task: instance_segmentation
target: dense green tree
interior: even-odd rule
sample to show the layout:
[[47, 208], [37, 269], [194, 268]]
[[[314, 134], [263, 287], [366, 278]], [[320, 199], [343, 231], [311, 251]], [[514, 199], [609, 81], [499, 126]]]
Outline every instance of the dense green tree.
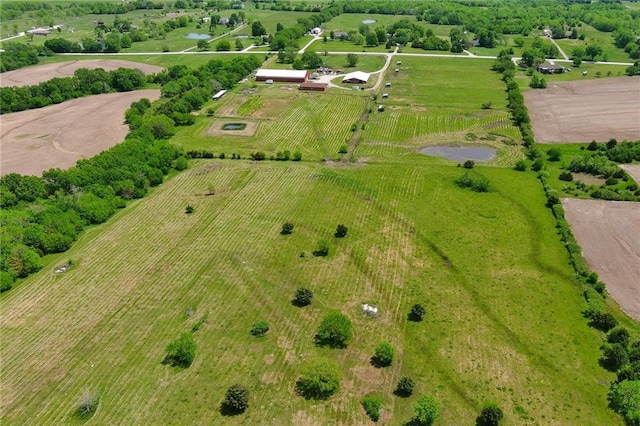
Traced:
[[619, 383], [612, 384], [608, 397], [612, 408], [623, 416], [627, 421], [627, 423], [634, 426], [640, 424], [640, 380], [626, 380]]
[[342, 313], [336, 312], [331, 312], [325, 316], [319, 326], [315, 337], [316, 341], [319, 345], [342, 348], [346, 347], [348, 342], [352, 336], [352, 325], [350, 319]]
[[228, 412], [231, 414], [235, 414], [244, 412], [249, 406], [249, 391], [243, 386], [239, 384], [234, 384], [228, 388], [225, 394], [225, 398], [222, 404], [223, 406], [223, 412]]
[[431, 426], [439, 416], [439, 405], [433, 397], [426, 395], [421, 395], [416, 401], [414, 406], [415, 410], [415, 416], [413, 419], [413, 423], [417, 426]]
[[259, 36], [266, 35], [267, 33], [265, 28], [261, 22], [256, 20], [252, 23], [251, 27], [252, 31], [252, 36], [256, 37]]
[[304, 287], [300, 287], [296, 290], [293, 302], [298, 306], [306, 306], [312, 303], [313, 293], [310, 289]]
[[191, 333], [183, 333], [179, 338], [169, 344], [166, 349], [167, 353], [164, 362], [165, 362], [173, 366], [177, 366], [183, 368], [188, 368], [192, 363], [195, 357], [196, 348], [196, 344]]
[[426, 313], [426, 309], [420, 304], [416, 304], [414, 305], [413, 305], [409, 314], [409, 319], [412, 321], [418, 322], [422, 321], [423, 317]]
[[347, 56], [347, 61], [348, 67], [354, 67], [357, 65], [358, 61], [358, 55], [352, 53], [348, 53]]
[[480, 414], [476, 420], [476, 426], [498, 426], [501, 421], [504, 418], [504, 414], [501, 408], [494, 402], [485, 403]]
[[216, 51], [229, 51], [231, 50], [231, 46], [229, 41], [224, 39], [219, 41], [218, 42], [216, 45]]
[[336, 362], [332, 360], [324, 358], [313, 358], [306, 362], [302, 369], [301, 375], [296, 384], [297, 391], [306, 399], [327, 399], [338, 391], [342, 374]]
[[385, 341], [378, 344], [375, 349], [374, 361], [379, 365], [384, 367], [385, 366], [389, 366], [393, 361], [395, 353], [395, 350], [393, 346], [390, 342]]
[[335, 236], [335, 237], [339, 238], [343, 238], [346, 237], [348, 230], [348, 229], [345, 225], [341, 224], [338, 224], [336, 229]]
[[587, 57], [591, 58], [591, 61], [594, 61], [597, 56], [601, 55], [603, 51], [601, 47], [600, 46], [589, 44], [591, 45], [587, 45], [585, 49], [585, 53]]
[[394, 393], [399, 396], [404, 397], [408, 397], [412, 394], [414, 389], [415, 383], [411, 378], [403, 376], [398, 382]]
[[251, 333], [254, 336], [259, 337], [263, 336], [267, 333], [269, 329], [269, 324], [265, 321], [263, 320], [256, 323], [252, 326]]

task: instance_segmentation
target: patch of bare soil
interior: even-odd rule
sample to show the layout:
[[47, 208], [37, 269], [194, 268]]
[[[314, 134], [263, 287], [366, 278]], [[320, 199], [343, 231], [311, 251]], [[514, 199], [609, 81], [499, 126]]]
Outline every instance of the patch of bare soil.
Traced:
[[640, 77], [621, 77], [579, 81], [551, 83], [546, 89], [525, 91], [524, 98], [529, 112], [536, 142], [589, 142], [593, 140], [604, 141], [614, 138], [621, 140], [640, 140]]
[[566, 212], [566, 219], [570, 224], [574, 234], [583, 251], [583, 255], [591, 268], [598, 273], [600, 278], [606, 285], [608, 291], [626, 313], [633, 318], [640, 321], [640, 256], [640, 203], [593, 200], [563, 199], [562, 202]]
[[[257, 130], [259, 123], [257, 122], [239, 119], [237, 120], [215, 120], [205, 134], [212, 136], [252, 136]], [[226, 124], [230, 124], [233, 123], [245, 123], [246, 125], [245, 129], [241, 130], [223, 130], [222, 127]]]
[[629, 164], [621, 164], [620, 167], [626, 171], [634, 180], [636, 183], [640, 185], [640, 164], [631, 165]]
[[124, 111], [134, 102], [144, 98], [155, 100], [160, 97], [160, 90], [153, 89], [121, 93], [113, 93], [89, 96], [38, 109], [7, 114], [0, 116], [1, 123], [0, 138], [0, 174], [4, 175], [13, 172], [28, 175], [38, 175], [51, 168], [68, 168], [74, 165], [79, 159], [91, 157], [112, 146], [123, 141], [129, 129], [124, 122]]
[[283, 99], [270, 99], [267, 105], [264, 105], [251, 115], [255, 118], [269, 119], [273, 119], [277, 118], [281, 115], [291, 102], [292, 99], [288, 98]]
[[107, 71], [115, 70], [121, 67], [126, 68], [135, 68], [140, 70], [145, 74], [150, 74], [160, 72], [163, 68], [158, 66], [131, 61], [107, 59], [99, 59], [95, 60], [81, 60], [41, 65], [19, 69], [0, 74], [0, 87], [35, 85], [53, 78], [71, 77], [76, 70], [82, 68], [93, 69], [102, 68]]

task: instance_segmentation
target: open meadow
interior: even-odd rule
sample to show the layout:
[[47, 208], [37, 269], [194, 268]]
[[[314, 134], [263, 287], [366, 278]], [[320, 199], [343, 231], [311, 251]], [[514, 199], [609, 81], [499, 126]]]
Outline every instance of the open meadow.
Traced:
[[[5, 422], [67, 423], [73, 421], [73, 412], [83, 387], [101, 395], [93, 422], [135, 424], [140, 422], [174, 424], [236, 422], [220, 416], [218, 408], [226, 387], [239, 381], [251, 390], [250, 408], [242, 417], [243, 423], [322, 424], [329, 419], [341, 424], [365, 424], [367, 420], [358, 400], [372, 391], [384, 395], [385, 422], [398, 425], [412, 417], [413, 398], [403, 399], [390, 395], [401, 375], [416, 379], [416, 393], [430, 393], [440, 402], [443, 424], [471, 423], [484, 400], [498, 400], [512, 424], [621, 424], [607, 407], [605, 396], [611, 376], [597, 365], [599, 333], [589, 328], [580, 313], [585, 305], [573, 282], [563, 246], [559, 243], [539, 185], [528, 176], [505, 169], [481, 169], [495, 189], [483, 195], [458, 188], [452, 182], [463, 172], [424, 158], [421, 165], [403, 167], [379, 165], [334, 169], [306, 162], [298, 164], [197, 161], [189, 171], [176, 176], [143, 201], [136, 202], [100, 228], [92, 229], [67, 253], [49, 258], [49, 266], [0, 299], [3, 345], [2, 413]], [[320, 355], [336, 360], [344, 373], [339, 394], [325, 403], [311, 402], [295, 395], [294, 384], [304, 360]], [[355, 336], [346, 349], [322, 349], [313, 344], [313, 334], [323, 314], [341, 310], [354, 322]], [[195, 336], [198, 347], [194, 364], [183, 371], [162, 364], [165, 346], [205, 315], [206, 320]], [[369, 363], [375, 344], [388, 339], [396, 347], [397, 359], [390, 368], [378, 368]], [[290, 303], [295, 289], [304, 284], [317, 295], [309, 308], [297, 308]], [[407, 312], [415, 302], [427, 307], [425, 322], [407, 322]], [[271, 329], [263, 339], [250, 336], [251, 324], [266, 319]], [[328, 258], [311, 256], [319, 237], [331, 240]], [[382, 315], [373, 319], [362, 314], [360, 303], [378, 306]], [[62, 275], [51, 270], [71, 257], [78, 265]], [[332, 237], [337, 222], [347, 224], [350, 233], [343, 240]], [[284, 221], [296, 224], [292, 236], [279, 235]], [[187, 203], [195, 207], [192, 216], [183, 212]]]
[[[179, 67], [143, 90], [84, 97], [43, 108], [2, 115], [1, 173], [39, 174], [50, 167], [65, 168], [125, 139], [124, 109], [142, 97], [160, 101], [149, 107], [133, 104], [130, 119], [132, 152], [72, 170], [67, 180], [54, 174], [41, 181], [10, 176], [0, 198], [13, 209], [0, 219], [12, 252], [1, 258], [4, 276], [16, 270], [23, 248], [43, 263], [0, 294], [0, 424], [194, 425], [371, 425], [362, 398], [380, 397], [380, 425], [417, 425], [416, 404], [424, 394], [438, 402], [438, 425], [481, 425], [479, 414], [490, 400], [504, 412], [504, 425], [619, 426], [626, 424], [608, 401], [613, 380], [633, 371], [606, 366], [602, 354], [612, 333], [594, 324], [599, 317], [627, 328], [629, 343], [640, 339], [636, 264], [640, 261], [640, 211], [635, 204], [563, 198], [566, 214], [589, 264], [605, 283], [575, 262], [583, 260], [556, 198], [590, 196], [559, 178], [573, 158], [591, 153], [583, 144], [544, 145], [538, 143], [640, 138], [638, 77], [596, 79], [593, 71], [615, 75], [622, 66], [591, 64], [548, 80], [548, 89], [524, 91], [536, 141], [518, 127], [513, 93], [488, 58], [415, 55], [426, 51], [411, 48], [390, 55], [384, 45], [370, 49], [348, 68], [346, 51], [362, 53], [363, 47], [335, 40], [314, 42], [308, 50], [337, 53], [319, 57], [336, 70], [375, 72], [366, 84], [341, 84], [342, 76], [320, 76], [329, 86], [326, 91], [302, 91], [297, 82], [259, 82], [246, 75], [257, 67], [291, 69], [270, 52], [199, 52], [185, 34], [209, 30], [194, 20], [160, 39], [141, 42], [117, 55], [43, 57], [44, 68], [32, 67], [1, 75], [3, 83], [24, 84], [71, 74], [78, 67], [138, 66], [148, 73], [180, 64], [195, 68], [215, 58], [225, 62], [194, 73]], [[308, 363], [319, 357], [334, 363], [341, 376], [338, 391], [324, 399], [305, 398], [299, 381]], [[448, 39], [452, 25], [431, 25], [411, 15], [341, 14], [322, 24], [324, 31], [357, 31], [363, 19], [373, 19], [372, 27], [409, 19]], [[61, 209], [77, 228], [65, 252], [27, 248], [29, 238], [48, 241], [50, 229], [30, 218], [55, 217]], [[244, 2], [247, 19], [259, 19], [270, 33], [312, 13], [266, 10], [271, 3]], [[320, 345], [318, 326], [329, 313], [343, 313], [352, 324], [352, 335], [344, 345]], [[180, 368], [168, 353], [178, 337], [187, 335], [195, 341], [194, 358]], [[223, 404], [227, 389], [236, 384], [248, 389], [248, 408], [235, 412]], [[102, 221], [85, 221], [86, 212], [104, 199], [113, 203]], [[49, 198], [32, 200], [14, 195], [38, 183]], [[75, 38], [93, 30], [93, 17], [82, 16], [75, 32], [61, 35]], [[375, 352], [381, 341], [393, 346], [393, 360], [386, 366]], [[133, 11], [137, 21], [167, 19], [166, 11]], [[493, 55], [516, 41], [510, 34], [499, 47], [473, 49], [479, 55]], [[301, 286], [313, 292], [312, 302], [304, 306], [293, 298]], [[413, 393], [404, 394], [396, 388], [403, 377], [414, 381]], [[514, 79], [525, 90], [531, 78], [519, 69]], [[623, 177], [608, 189], [623, 189], [634, 183]], [[538, 151], [540, 168], [532, 172], [530, 157]], [[604, 177], [573, 173], [600, 185]], [[639, 164], [624, 166], [638, 181]], [[257, 54], [260, 61], [226, 62]], [[79, 412], [89, 402], [92, 406], [85, 418]], [[192, 17], [208, 15], [195, 8]], [[416, 319], [416, 304], [425, 312]], [[36, 18], [16, 20], [22, 26]], [[552, 162], [550, 149], [560, 151]]]

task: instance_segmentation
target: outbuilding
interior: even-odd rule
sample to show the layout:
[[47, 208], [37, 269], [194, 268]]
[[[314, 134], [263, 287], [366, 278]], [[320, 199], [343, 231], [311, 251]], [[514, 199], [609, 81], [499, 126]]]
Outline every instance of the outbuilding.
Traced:
[[299, 90], [312, 91], [326, 91], [328, 87], [328, 84], [324, 83], [318, 83], [312, 82], [306, 81], [308, 82], [301, 83], [299, 86]]
[[213, 97], [213, 101], [218, 100], [224, 96], [227, 92], [226, 90], [219, 90]]
[[537, 71], [544, 74], [558, 74], [563, 73], [565, 69], [562, 66], [553, 64], [541, 64], [537, 66]]
[[258, 69], [255, 76], [256, 81], [263, 81], [272, 80], [272, 82], [286, 82], [303, 83], [307, 81], [310, 76], [310, 72], [306, 70], [290, 70], [268, 69]]
[[342, 83], [353, 84], [366, 84], [370, 78], [370, 74], [360, 71], [356, 71], [345, 75], [344, 79], [343, 77]]

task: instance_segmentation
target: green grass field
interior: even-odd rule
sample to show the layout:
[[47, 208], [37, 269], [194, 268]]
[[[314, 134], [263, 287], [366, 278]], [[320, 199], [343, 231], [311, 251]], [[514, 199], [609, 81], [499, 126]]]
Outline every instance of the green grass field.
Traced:
[[[597, 366], [599, 334], [587, 327], [579, 312], [585, 305], [572, 281], [564, 249], [558, 240], [538, 182], [530, 176], [505, 169], [480, 169], [495, 187], [489, 194], [477, 194], [456, 188], [452, 181], [463, 172], [424, 157], [419, 164], [403, 167], [380, 165], [335, 170], [311, 163], [194, 162], [192, 169], [172, 179], [143, 201], [136, 202], [100, 228], [91, 229], [71, 251], [51, 259], [49, 266], [2, 298], [3, 346], [3, 419], [7, 422], [67, 423], [83, 387], [101, 394], [94, 422], [132, 424], [140, 422], [172, 424], [223, 422], [217, 410], [227, 385], [240, 381], [252, 391], [251, 408], [241, 417], [242, 422], [280, 424], [334, 421], [348, 425], [366, 422], [357, 401], [372, 390], [385, 394], [384, 408], [393, 425], [411, 418], [413, 398], [404, 400], [390, 395], [401, 374], [417, 379], [417, 393], [432, 393], [441, 404], [442, 424], [472, 423], [483, 401], [493, 398], [504, 408], [510, 423], [620, 424], [607, 408], [605, 395], [611, 375]], [[320, 354], [338, 360], [344, 374], [340, 394], [325, 403], [308, 402], [292, 393], [301, 361]], [[345, 351], [315, 348], [312, 334], [324, 312], [341, 310], [355, 322], [355, 338]], [[207, 324], [195, 335], [198, 347], [195, 363], [182, 372], [161, 364], [165, 346], [208, 312]], [[390, 368], [378, 369], [368, 363], [376, 343], [389, 339], [398, 350], [398, 359]], [[296, 286], [310, 286], [316, 295], [313, 305], [302, 310], [289, 303]], [[411, 304], [419, 302], [427, 306], [427, 319], [421, 323], [407, 323], [406, 316]], [[328, 258], [314, 258], [310, 253], [321, 236], [332, 240]], [[272, 330], [261, 340], [248, 334], [252, 323], [265, 319]], [[52, 268], [72, 257], [79, 265], [64, 275], [53, 275]], [[361, 314], [360, 303], [376, 304], [383, 314], [376, 320]], [[341, 241], [331, 237], [337, 223], [346, 223], [350, 234]], [[293, 236], [279, 236], [280, 224], [289, 220], [295, 223]], [[187, 203], [196, 207], [193, 216], [183, 214]], [[184, 315], [190, 306], [196, 312], [191, 318]], [[214, 186], [214, 196], [203, 195]]]
[[[501, 148], [503, 155], [498, 158], [498, 164], [505, 165], [521, 156], [516, 142], [520, 140], [520, 132], [511, 123], [510, 116], [506, 109], [506, 100], [500, 75], [490, 71], [491, 61], [461, 58], [432, 58], [396, 57], [403, 62], [399, 65], [392, 64], [383, 79], [390, 87], [382, 86], [379, 90], [378, 103], [385, 106], [385, 112], [373, 112], [363, 134], [363, 141], [355, 153], [364, 157], [373, 156], [396, 157], [401, 151], [406, 155], [420, 146], [454, 142], [459, 143], [486, 144]], [[491, 109], [481, 109], [484, 103], [491, 103]], [[389, 98], [383, 99], [382, 93], [387, 93]], [[396, 74], [394, 66], [400, 70]]]
[[[1, 422], [8, 424], [79, 424], [74, 412], [84, 388], [100, 395], [93, 424], [346, 424], [370, 424], [359, 401], [370, 392], [384, 396], [382, 424], [405, 425], [413, 416], [413, 405], [420, 394], [430, 394], [441, 404], [439, 425], [473, 424], [485, 401], [495, 400], [504, 411], [506, 425], [623, 425], [621, 418], [607, 407], [607, 391], [615, 376], [598, 365], [603, 334], [589, 327], [581, 312], [587, 307], [536, 173], [510, 169], [522, 157], [519, 130], [511, 124], [504, 85], [490, 60], [395, 56], [377, 92], [332, 89], [326, 92], [299, 92], [296, 84], [243, 82], [218, 101], [205, 104], [191, 127], [180, 127], [172, 141], [185, 149], [241, 154], [244, 160], [191, 160], [189, 169], [172, 177], [143, 200], [137, 200], [102, 225], [88, 229], [67, 253], [47, 256], [45, 268], [0, 296]], [[454, 162], [417, 153], [421, 146], [450, 143], [489, 146], [498, 150], [497, 158], [472, 170], [490, 181], [490, 192], [478, 193], [459, 188], [454, 182], [466, 172]], [[305, 361], [320, 355], [337, 361], [343, 375], [340, 392], [326, 401], [308, 401], [295, 394], [295, 382]], [[354, 324], [354, 337], [346, 349], [317, 348], [312, 339], [323, 316], [332, 311], [344, 312]], [[193, 365], [184, 371], [161, 364], [168, 344], [206, 316], [206, 321], [194, 335], [198, 347]], [[237, 417], [223, 417], [219, 410], [226, 389], [237, 382], [251, 390], [249, 410]], [[196, 66], [216, 57], [229, 61], [234, 55], [209, 53], [187, 55], [117, 56], [164, 66], [183, 64]], [[207, 130], [219, 120], [259, 123], [255, 134], [246, 136], [208, 135]], [[370, 363], [376, 344], [389, 340], [398, 354], [390, 367], [378, 368]], [[269, 156], [283, 150], [302, 151], [302, 162], [247, 161], [250, 152], [263, 151]], [[297, 286], [311, 287], [315, 295], [311, 307], [299, 308], [290, 303]], [[402, 375], [416, 380], [415, 396], [404, 399], [391, 394]], [[380, 70], [383, 56], [360, 56], [358, 70]], [[416, 302], [428, 309], [423, 323], [407, 322], [407, 313]], [[271, 330], [261, 339], [249, 334], [253, 323], [266, 320]], [[319, 238], [329, 239], [329, 256], [313, 257]], [[378, 319], [362, 315], [362, 302], [380, 307]], [[53, 269], [71, 259], [78, 265], [63, 274], [53, 274]], [[339, 222], [349, 227], [347, 238], [339, 239], [333, 235]], [[273, 26], [285, 14], [260, 12]], [[295, 224], [292, 236], [279, 235], [283, 222]], [[345, 54], [326, 57], [334, 68], [344, 62]], [[344, 15], [329, 22], [339, 28], [355, 15]], [[348, 144], [350, 161], [340, 162], [339, 148]], [[640, 335], [640, 326], [626, 319], [634, 338]], [[185, 215], [187, 204], [196, 209]]]

